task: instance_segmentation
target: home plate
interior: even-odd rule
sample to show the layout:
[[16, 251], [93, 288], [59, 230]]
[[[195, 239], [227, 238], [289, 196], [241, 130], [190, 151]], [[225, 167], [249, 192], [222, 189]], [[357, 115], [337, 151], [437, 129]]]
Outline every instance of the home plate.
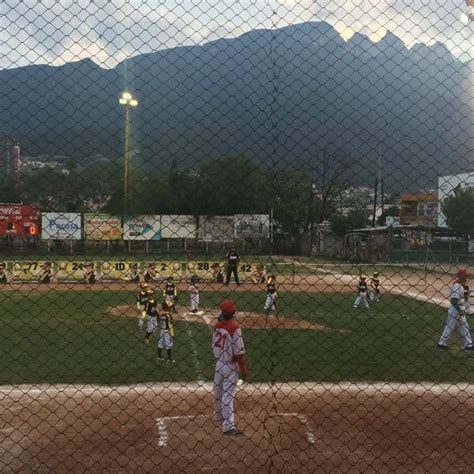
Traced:
[[188, 315], [195, 316], [202, 316], [204, 313], [204, 311], [196, 311], [198, 312], [193, 313], [195, 312], [189, 312]]

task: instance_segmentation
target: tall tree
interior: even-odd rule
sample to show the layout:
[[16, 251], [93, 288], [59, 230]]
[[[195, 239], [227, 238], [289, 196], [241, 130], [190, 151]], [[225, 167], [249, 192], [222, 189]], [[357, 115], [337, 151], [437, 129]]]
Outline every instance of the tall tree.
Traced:
[[448, 227], [462, 234], [466, 239], [470, 237], [474, 236], [474, 189], [470, 188], [463, 188], [465, 189], [459, 188], [455, 189], [454, 194], [447, 197], [442, 204], [442, 210], [446, 217], [446, 220]]

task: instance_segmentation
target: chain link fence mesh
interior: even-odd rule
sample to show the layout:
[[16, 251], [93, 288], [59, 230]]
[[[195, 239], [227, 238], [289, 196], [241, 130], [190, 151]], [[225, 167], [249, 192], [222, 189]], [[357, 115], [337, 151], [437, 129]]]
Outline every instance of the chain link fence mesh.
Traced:
[[474, 256], [473, 1], [336, 1], [46, 0], [3, 0], [1, 4], [0, 87], [0, 471], [5, 472], [225, 472], [472, 472], [474, 465], [473, 356], [469, 278]]

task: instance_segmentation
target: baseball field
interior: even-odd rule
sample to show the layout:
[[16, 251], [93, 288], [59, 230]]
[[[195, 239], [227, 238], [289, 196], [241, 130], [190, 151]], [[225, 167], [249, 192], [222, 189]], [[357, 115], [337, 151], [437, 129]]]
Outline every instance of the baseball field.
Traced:
[[[444, 287], [450, 280], [437, 275], [396, 272], [385, 278], [382, 300], [368, 308], [352, 308], [356, 271], [319, 267], [288, 278], [279, 288], [277, 314], [263, 315], [264, 287], [249, 283], [228, 289], [218, 284], [203, 284], [200, 304], [203, 314], [193, 315], [188, 312], [189, 297], [184, 282], [179, 285], [179, 307], [175, 318], [174, 363], [156, 361], [156, 337], [148, 347], [144, 343], [144, 333], [137, 327], [136, 285], [117, 283], [96, 284], [6, 285], [0, 293], [2, 316], [0, 403], [4, 413], [0, 418], [0, 470], [54, 470], [59, 466], [72, 471], [85, 468], [114, 472], [122, 470], [149, 470], [158, 464], [172, 473], [186, 470], [243, 472], [251, 468], [279, 469], [291, 463], [295, 471], [366, 469], [370, 465], [390, 470], [462, 467], [474, 464], [469, 445], [474, 436], [473, 398], [474, 356], [462, 349], [462, 340], [454, 334], [449, 351], [440, 351], [436, 345], [446, 318]], [[211, 328], [215, 321], [220, 300], [230, 297], [238, 304], [237, 320], [243, 328], [249, 369], [248, 382], [240, 387], [236, 400], [236, 420], [247, 436], [238, 440], [221, 440], [220, 427], [212, 421], [211, 392], [214, 362], [210, 348]]]

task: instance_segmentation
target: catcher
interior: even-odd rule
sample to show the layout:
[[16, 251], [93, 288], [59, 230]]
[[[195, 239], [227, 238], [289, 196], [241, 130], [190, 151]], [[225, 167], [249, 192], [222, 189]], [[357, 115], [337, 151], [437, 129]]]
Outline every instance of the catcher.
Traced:
[[172, 358], [172, 352], [174, 332], [173, 317], [172, 318], [173, 304], [168, 300], [164, 300], [162, 306], [162, 311], [160, 315], [159, 313], [158, 320], [160, 328], [160, 337], [158, 343], [158, 354], [157, 361], [164, 360], [166, 359], [162, 356], [162, 350], [166, 348], [167, 354], [167, 361], [173, 363], [176, 361]]

